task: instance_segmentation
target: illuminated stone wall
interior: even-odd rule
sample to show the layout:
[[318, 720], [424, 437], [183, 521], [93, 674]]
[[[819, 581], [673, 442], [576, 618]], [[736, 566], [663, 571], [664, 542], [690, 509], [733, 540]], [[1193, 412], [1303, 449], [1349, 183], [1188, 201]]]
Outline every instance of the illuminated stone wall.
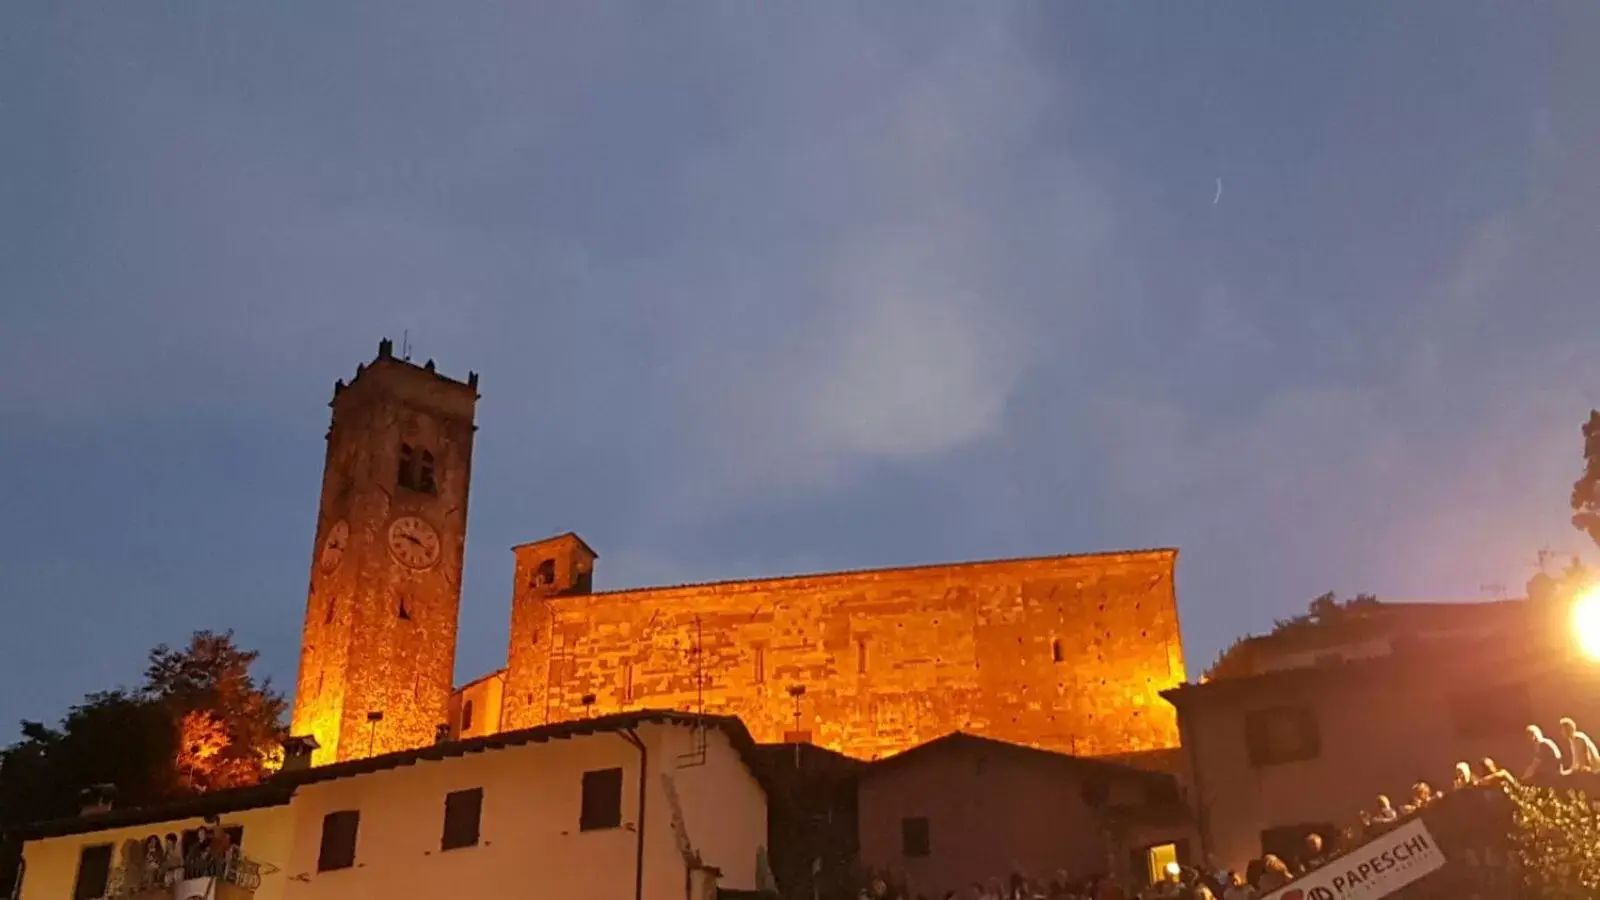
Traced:
[[[502, 722], [505, 729], [636, 708], [672, 708], [738, 715], [759, 741], [780, 741], [797, 729], [790, 685], [805, 686], [799, 730], [822, 746], [864, 758], [884, 756], [958, 729], [1085, 756], [1170, 748], [1179, 744], [1174, 710], [1158, 694], [1186, 680], [1173, 584], [1177, 551], [1161, 550], [949, 565], [587, 594], [573, 575], [593, 554], [570, 536], [519, 548]], [[538, 573], [543, 557], [554, 560], [555, 583], [543, 583]]]
[[[432, 743], [436, 726], [449, 721], [476, 398], [476, 376], [460, 383], [395, 357], [385, 341], [376, 361], [359, 369], [352, 383], [335, 387], [291, 733], [314, 736], [321, 747], [313, 759], [318, 764]], [[415, 477], [424, 450], [432, 461], [430, 490], [400, 483], [402, 444], [411, 450]], [[399, 519], [420, 520], [434, 538], [431, 552], [421, 542], [392, 538], [391, 527]]]

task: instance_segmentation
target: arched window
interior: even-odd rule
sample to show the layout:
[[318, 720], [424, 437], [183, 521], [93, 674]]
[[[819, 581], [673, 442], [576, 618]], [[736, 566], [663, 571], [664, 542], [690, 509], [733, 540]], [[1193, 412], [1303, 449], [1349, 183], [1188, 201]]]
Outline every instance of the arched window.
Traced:
[[399, 487], [420, 492], [437, 493], [437, 463], [431, 451], [402, 442], [399, 447], [396, 483]]
[[415, 473], [415, 452], [411, 445], [401, 442], [398, 457], [398, 467], [396, 483], [399, 487], [411, 489], [416, 488]]
[[460, 731], [464, 733], [472, 729], [474, 708], [471, 699], [464, 702], [462, 709]]
[[534, 586], [546, 586], [553, 585], [555, 581], [555, 561], [550, 559], [546, 559], [539, 564], [536, 570], [534, 581]]
[[423, 450], [420, 455], [420, 460], [417, 479], [417, 489], [424, 492], [434, 493], [437, 489], [435, 477], [435, 463], [433, 454], [427, 450]]

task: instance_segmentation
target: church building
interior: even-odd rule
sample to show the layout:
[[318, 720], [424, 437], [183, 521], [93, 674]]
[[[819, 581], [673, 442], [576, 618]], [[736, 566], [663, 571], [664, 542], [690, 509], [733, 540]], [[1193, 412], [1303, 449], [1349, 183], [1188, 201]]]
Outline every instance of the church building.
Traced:
[[461, 382], [397, 356], [385, 339], [375, 360], [335, 384], [291, 732], [315, 740], [317, 765], [421, 747], [443, 738], [473, 737], [627, 711], [659, 709], [738, 716], [758, 742], [808, 742], [858, 758], [880, 758], [958, 731], [1083, 756], [1111, 756], [1174, 748], [1179, 744], [1176, 712], [1160, 695], [1186, 681], [1175, 594], [1176, 549], [1156, 549], [902, 567], [713, 583], [596, 591], [597, 551], [571, 532], [516, 546], [506, 667], [457, 689], [453, 682], [478, 383], [476, 373]]

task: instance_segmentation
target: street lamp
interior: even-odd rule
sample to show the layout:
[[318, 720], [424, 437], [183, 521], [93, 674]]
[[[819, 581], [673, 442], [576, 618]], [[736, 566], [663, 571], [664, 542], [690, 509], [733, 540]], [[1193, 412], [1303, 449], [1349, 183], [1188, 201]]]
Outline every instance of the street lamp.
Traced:
[[1584, 590], [1573, 602], [1571, 613], [1571, 625], [1574, 638], [1580, 651], [1591, 660], [1600, 661], [1600, 584]]

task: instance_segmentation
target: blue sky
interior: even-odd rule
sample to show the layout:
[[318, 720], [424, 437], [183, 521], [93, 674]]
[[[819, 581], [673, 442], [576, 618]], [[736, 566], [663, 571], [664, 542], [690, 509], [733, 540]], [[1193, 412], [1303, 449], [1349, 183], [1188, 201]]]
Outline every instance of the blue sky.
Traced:
[[1521, 587], [1540, 548], [1583, 550], [1565, 510], [1587, 409], [1600, 403], [1599, 8], [1592, 5], [916, 3], [213, 4], [168, 6], [7, 3], [0, 18], [0, 721], [54, 717], [85, 692], [137, 679], [147, 648], [199, 628], [234, 628], [285, 688], [293, 681], [331, 384], [407, 330], [417, 358], [483, 374], [459, 665], [465, 679], [502, 661], [514, 543], [575, 529], [599, 549], [598, 587], [1133, 547], [1180, 546], [1180, 606], [1192, 675], [1238, 633], [1263, 630], [1325, 589], [1403, 599], [1482, 598], [1487, 583]]

